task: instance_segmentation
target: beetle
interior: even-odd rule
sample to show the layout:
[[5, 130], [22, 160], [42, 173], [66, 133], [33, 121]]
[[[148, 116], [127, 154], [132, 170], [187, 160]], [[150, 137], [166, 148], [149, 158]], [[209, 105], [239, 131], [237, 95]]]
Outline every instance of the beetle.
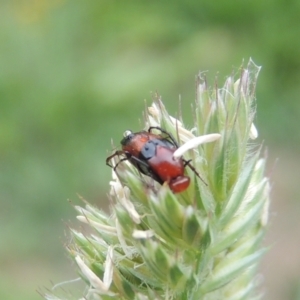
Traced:
[[[115, 170], [122, 161], [127, 160], [137, 168], [141, 173], [150, 177], [162, 185], [165, 181], [174, 193], [180, 193], [187, 189], [190, 183], [190, 177], [185, 175], [184, 172], [185, 167], [188, 166], [192, 169], [199, 178], [201, 178], [194, 168], [190, 163], [190, 160], [186, 160], [182, 157], [174, 159], [173, 154], [179, 146], [173, 136], [162, 128], [152, 126], [146, 131], [142, 131], [134, 133], [128, 130], [124, 132], [124, 138], [121, 140], [122, 150], [117, 151], [106, 159], [106, 164]], [[110, 164], [110, 160], [116, 156], [125, 156], [114, 166]], [[158, 130], [163, 134], [155, 134], [151, 132], [154, 130]]]

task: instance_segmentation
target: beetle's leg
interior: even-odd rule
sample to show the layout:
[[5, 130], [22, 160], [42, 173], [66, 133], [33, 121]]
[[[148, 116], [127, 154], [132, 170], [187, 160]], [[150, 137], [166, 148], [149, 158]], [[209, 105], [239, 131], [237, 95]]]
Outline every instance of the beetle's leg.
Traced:
[[179, 146], [177, 142], [173, 136], [173, 135], [169, 133], [160, 127], [156, 126], [153, 126], [149, 127], [148, 131], [149, 133], [153, 130], [151, 129], [155, 129], [159, 130], [168, 137], [177, 148], [179, 147]]
[[[119, 156], [123, 154], [125, 154], [125, 152], [121, 150], [119, 150], [117, 151], [108, 157], [107, 157], [106, 161], [106, 165], [107, 165], [112, 168], [115, 169], [115, 167], [114, 166], [110, 164], [111, 159], [115, 157], [115, 156]], [[124, 160], [123, 158], [122, 160]], [[127, 160], [127, 157], [126, 158]]]
[[183, 159], [184, 165], [185, 168], [188, 164], [189, 166], [189, 164], [192, 160], [191, 159], [187, 160]]
[[[131, 155], [130, 153], [126, 151], [118, 150], [106, 159], [106, 165], [110, 166], [110, 167], [115, 169], [118, 165], [120, 163], [123, 161], [128, 160], [130, 160], [138, 164], [140, 164], [146, 167], [149, 167], [147, 163], [144, 161], [136, 157]], [[122, 156], [120, 155], [125, 155], [125, 157], [124, 157], [118, 161], [118, 163], [114, 166], [109, 163], [111, 159], [115, 157], [116, 156]]]
[[115, 172], [116, 170], [116, 169], [121, 162], [131, 159], [129, 158], [131, 157], [127, 157], [127, 156], [119, 160], [115, 166], [113, 168]]
[[149, 165], [147, 162], [147, 161], [142, 160], [134, 156], [131, 156], [130, 159], [131, 163], [134, 164], [137, 169], [143, 174], [150, 177], [161, 184], [163, 184], [163, 182], [153, 171], [149, 166]]
[[184, 167], [188, 166], [196, 175], [207, 187], [208, 185], [200, 175], [192, 164], [190, 162], [193, 160], [187, 160], [183, 159], [184, 165]]
[[[144, 175], [143, 169], [139, 166], [143, 166], [145, 169], [149, 169], [149, 165], [145, 161], [140, 159], [136, 157], [131, 155], [129, 152], [120, 150], [118, 151], [117, 151], [106, 159], [106, 164], [115, 170], [121, 162], [128, 160], [130, 160], [132, 164], [134, 164]], [[121, 158], [114, 167], [111, 163], [109, 163], [112, 158], [116, 156], [122, 156], [120, 155], [125, 155], [125, 157]]]
[[149, 166], [145, 161], [138, 158], [134, 156], [131, 156], [130, 159], [135, 162], [146, 167], [150, 167]]

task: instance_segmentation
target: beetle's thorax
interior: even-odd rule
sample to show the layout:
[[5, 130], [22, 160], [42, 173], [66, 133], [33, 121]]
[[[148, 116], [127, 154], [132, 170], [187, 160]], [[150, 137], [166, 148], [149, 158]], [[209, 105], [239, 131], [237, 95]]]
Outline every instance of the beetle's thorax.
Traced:
[[144, 146], [150, 139], [153, 139], [159, 137], [159, 136], [152, 134], [147, 133], [149, 132], [141, 132], [137, 133], [131, 133], [126, 136], [121, 140], [122, 150], [129, 153], [133, 156], [138, 157]]

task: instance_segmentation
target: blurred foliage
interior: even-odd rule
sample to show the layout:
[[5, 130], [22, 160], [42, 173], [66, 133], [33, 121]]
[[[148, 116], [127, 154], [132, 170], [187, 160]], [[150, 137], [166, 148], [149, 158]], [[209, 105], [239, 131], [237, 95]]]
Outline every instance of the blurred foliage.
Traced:
[[[67, 199], [77, 202], [76, 192], [82, 195], [91, 202], [105, 207], [110, 171], [103, 161], [111, 149], [111, 137], [117, 146], [125, 129], [141, 130], [142, 111], [145, 105], [144, 98], [151, 104], [151, 92], [158, 90], [170, 112], [178, 113], [178, 99], [180, 94], [183, 105], [183, 114], [187, 125], [191, 126], [190, 113], [190, 104], [194, 99], [194, 76], [200, 71], [206, 71], [210, 84], [214, 84], [216, 74], [221, 85], [231, 70], [237, 71], [243, 59], [247, 62], [250, 55], [258, 65], [263, 65], [257, 88], [258, 106], [257, 124], [261, 135], [268, 145], [292, 148], [300, 143], [300, 135], [296, 130], [300, 114], [300, 103], [297, 98], [300, 93], [300, 4], [299, 0], [249, 1], [164, 1], [64, 0], [3, 0], [0, 4], [0, 154], [1, 240], [0, 253], [2, 261], [0, 279], [22, 281], [31, 268], [38, 272], [25, 279], [27, 283], [12, 291], [9, 285], [0, 285], [0, 299], [40, 299], [33, 289], [30, 294], [29, 287], [47, 284], [48, 279], [65, 279], [64, 272], [59, 266], [66, 265], [62, 244], [66, 241], [63, 220], [74, 219], [74, 213]], [[43, 265], [49, 272], [36, 267], [37, 259], [39, 267]]]

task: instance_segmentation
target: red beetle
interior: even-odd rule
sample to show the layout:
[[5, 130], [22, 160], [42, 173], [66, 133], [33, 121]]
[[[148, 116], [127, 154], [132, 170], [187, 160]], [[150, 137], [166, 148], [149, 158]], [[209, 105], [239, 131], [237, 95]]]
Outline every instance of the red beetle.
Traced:
[[[106, 164], [112, 168], [116, 169], [119, 163], [125, 160], [129, 160], [140, 172], [152, 178], [161, 184], [167, 182], [171, 190], [175, 193], [180, 193], [187, 189], [190, 183], [190, 178], [184, 174], [184, 168], [188, 165], [196, 174], [199, 178], [199, 175], [189, 161], [182, 158], [174, 158], [173, 153], [178, 149], [178, 145], [172, 135], [159, 127], [151, 127], [146, 131], [142, 131], [134, 133], [130, 131], [125, 131], [123, 140], [121, 140], [122, 150], [117, 151], [106, 159]], [[124, 155], [124, 157], [114, 167], [108, 162], [117, 155], [119, 156]], [[165, 135], [160, 135], [151, 133], [153, 129], [159, 130]]]

